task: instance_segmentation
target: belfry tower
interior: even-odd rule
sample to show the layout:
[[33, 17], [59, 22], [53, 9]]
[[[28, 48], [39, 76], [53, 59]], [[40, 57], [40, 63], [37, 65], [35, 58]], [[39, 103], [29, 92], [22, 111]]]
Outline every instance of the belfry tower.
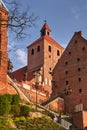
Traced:
[[7, 73], [8, 59], [7, 47], [8, 43], [7, 31], [8, 23], [8, 11], [5, 5], [2, 0], [0, 0], [0, 91], [2, 91], [4, 85], [2, 85], [7, 83]]
[[35, 41], [27, 47], [28, 49], [28, 73], [31, 72], [35, 74], [37, 79], [39, 83], [39, 87], [41, 85], [43, 90], [48, 92], [51, 93], [52, 87], [52, 78], [53, 70], [56, 64], [60, 58], [64, 50], [64, 48], [51, 37], [51, 30], [49, 26], [46, 21], [45, 22], [40, 31], [40, 38]]

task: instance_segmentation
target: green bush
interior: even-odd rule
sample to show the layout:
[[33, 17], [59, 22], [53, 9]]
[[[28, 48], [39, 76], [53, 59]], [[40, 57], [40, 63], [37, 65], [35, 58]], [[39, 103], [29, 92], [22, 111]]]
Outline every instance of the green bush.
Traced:
[[19, 95], [15, 94], [17, 95], [12, 95], [12, 105], [16, 105], [20, 103], [20, 99]]
[[20, 114], [20, 105], [19, 104], [17, 105], [12, 105], [11, 110], [11, 114], [12, 112], [14, 116], [19, 116]]
[[12, 102], [12, 95], [10, 94], [5, 94], [5, 95], [11, 105]]
[[27, 106], [21, 106], [20, 111], [20, 115], [23, 116], [28, 116], [29, 112], [30, 112], [30, 108]]
[[8, 119], [8, 117], [0, 117], [0, 130], [18, 130], [16, 128], [12, 128], [11, 125], [13, 122], [13, 120], [12, 119]]
[[3, 103], [5, 104], [0, 104], [0, 115], [4, 115], [7, 114], [5, 115], [9, 114], [9, 113], [11, 109], [11, 105], [7, 103]]
[[9, 114], [9, 113], [11, 109], [11, 105], [8, 100], [6, 96], [4, 95], [0, 95], [0, 115], [2, 115]]

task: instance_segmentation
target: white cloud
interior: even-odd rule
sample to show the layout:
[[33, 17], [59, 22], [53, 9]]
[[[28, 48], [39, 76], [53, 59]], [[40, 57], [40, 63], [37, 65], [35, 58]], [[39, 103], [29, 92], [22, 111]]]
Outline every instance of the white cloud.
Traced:
[[27, 56], [26, 52], [22, 49], [17, 49], [16, 51], [16, 55], [17, 61], [21, 63], [22, 65], [26, 65], [27, 63]]

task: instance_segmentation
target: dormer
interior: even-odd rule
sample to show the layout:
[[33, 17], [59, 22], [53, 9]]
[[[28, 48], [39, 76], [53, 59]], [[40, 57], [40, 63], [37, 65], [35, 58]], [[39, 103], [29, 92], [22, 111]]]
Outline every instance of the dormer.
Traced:
[[50, 36], [51, 30], [45, 20], [45, 23], [40, 31], [41, 33], [41, 37], [46, 35]]

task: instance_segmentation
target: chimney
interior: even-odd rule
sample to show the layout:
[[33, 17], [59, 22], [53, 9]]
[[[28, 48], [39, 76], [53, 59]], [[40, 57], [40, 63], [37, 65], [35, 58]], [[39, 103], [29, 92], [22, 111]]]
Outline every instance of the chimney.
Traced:
[[79, 35], [82, 36], [82, 31], [78, 31], [80, 32], [76, 32], [74, 33]]

